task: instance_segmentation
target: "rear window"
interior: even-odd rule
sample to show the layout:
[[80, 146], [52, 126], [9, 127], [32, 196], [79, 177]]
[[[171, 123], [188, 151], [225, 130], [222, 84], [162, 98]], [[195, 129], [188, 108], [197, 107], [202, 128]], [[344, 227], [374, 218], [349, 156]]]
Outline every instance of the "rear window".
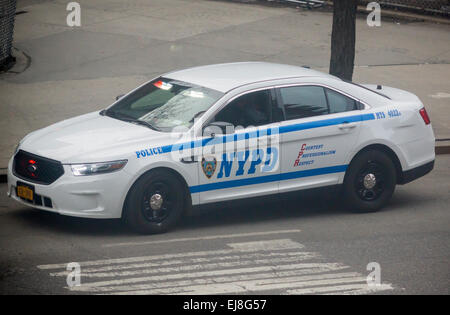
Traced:
[[329, 104], [330, 114], [351, 111], [356, 110], [358, 109], [358, 105], [356, 101], [331, 89], [326, 89], [327, 98]]
[[349, 83], [353, 85], [357, 86], [364, 89], [381, 96], [388, 99], [392, 99], [391, 98], [384, 94], [373, 90], [366, 87], [362, 85], [355, 83], [351, 81], [343, 80], [344, 82]]

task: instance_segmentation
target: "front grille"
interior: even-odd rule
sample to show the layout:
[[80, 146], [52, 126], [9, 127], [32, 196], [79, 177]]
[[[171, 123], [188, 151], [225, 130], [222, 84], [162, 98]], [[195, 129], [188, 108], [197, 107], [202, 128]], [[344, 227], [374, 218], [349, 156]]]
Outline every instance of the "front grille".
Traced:
[[15, 154], [13, 167], [14, 173], [17, 177], [30, 181], [30, 182], [47, 185], [51, 184], [64, 174], [63, 166], [60, 162], [39, 156], [20, 150], [16, 155]]

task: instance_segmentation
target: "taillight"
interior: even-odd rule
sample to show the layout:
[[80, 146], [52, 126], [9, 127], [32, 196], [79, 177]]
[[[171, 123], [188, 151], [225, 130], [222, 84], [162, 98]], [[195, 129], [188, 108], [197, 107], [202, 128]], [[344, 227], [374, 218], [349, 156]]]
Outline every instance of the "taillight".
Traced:
[[431, 122], [427, 112], [425, 108], [423, 108], [419, 110], [419, 112], [426, 125], [430, 124], [430, 122]]

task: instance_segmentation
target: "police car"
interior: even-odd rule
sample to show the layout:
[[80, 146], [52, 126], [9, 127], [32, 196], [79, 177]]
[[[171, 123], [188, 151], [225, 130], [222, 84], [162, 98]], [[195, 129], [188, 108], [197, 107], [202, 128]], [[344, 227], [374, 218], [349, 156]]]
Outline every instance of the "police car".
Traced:
[[8, 195], [18, 201], [32, 207], [71, 216], [91, 218], [122, 218], [142, 233], [159, 233], [171, 228], [185, 212], [198, 205], [291, 192], [321, 187], [341, 187], [343, 198], [349, 209], [366, 212], [378, 210], [387, 204], [397, 184], [405, 184], [430, 172], [434, 164], [434, 136], [429, 118], [422, 102], [414, 94], [391, 87], [376, 85], [360, 85], [303, 67], [259, 62], [246, 62], [203, 66], [167, 73], [148, 82], [119, 98], [108, 108], [66, 120], [28, 134], [18, 145], [8, 165]]

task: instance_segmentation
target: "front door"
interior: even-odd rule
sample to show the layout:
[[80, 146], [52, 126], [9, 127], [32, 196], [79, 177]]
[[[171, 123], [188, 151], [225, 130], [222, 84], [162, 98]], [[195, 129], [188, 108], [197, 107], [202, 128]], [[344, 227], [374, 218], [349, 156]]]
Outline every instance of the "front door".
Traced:
[[215, 116], [213, 121], [227, 123], [234, 127], [230, 133], [223, 135], [215, 134], [214, 138], [207, 136], [203, 137], [204, 144], [202, 156], [198, 157], [199, 177], [199, 185], [191, 188], [191, 192], [200, 194], [200, 203], [208, 203], [264, 195], [278, 192], [278, 178], [280, 171], [279, 155], [280, 149], [277, 142], [277, 129], [279, 124], [272, 111], [275, 97], [274, 90], [266, 89], [245, 94], [233, 99], [221, 110]]

